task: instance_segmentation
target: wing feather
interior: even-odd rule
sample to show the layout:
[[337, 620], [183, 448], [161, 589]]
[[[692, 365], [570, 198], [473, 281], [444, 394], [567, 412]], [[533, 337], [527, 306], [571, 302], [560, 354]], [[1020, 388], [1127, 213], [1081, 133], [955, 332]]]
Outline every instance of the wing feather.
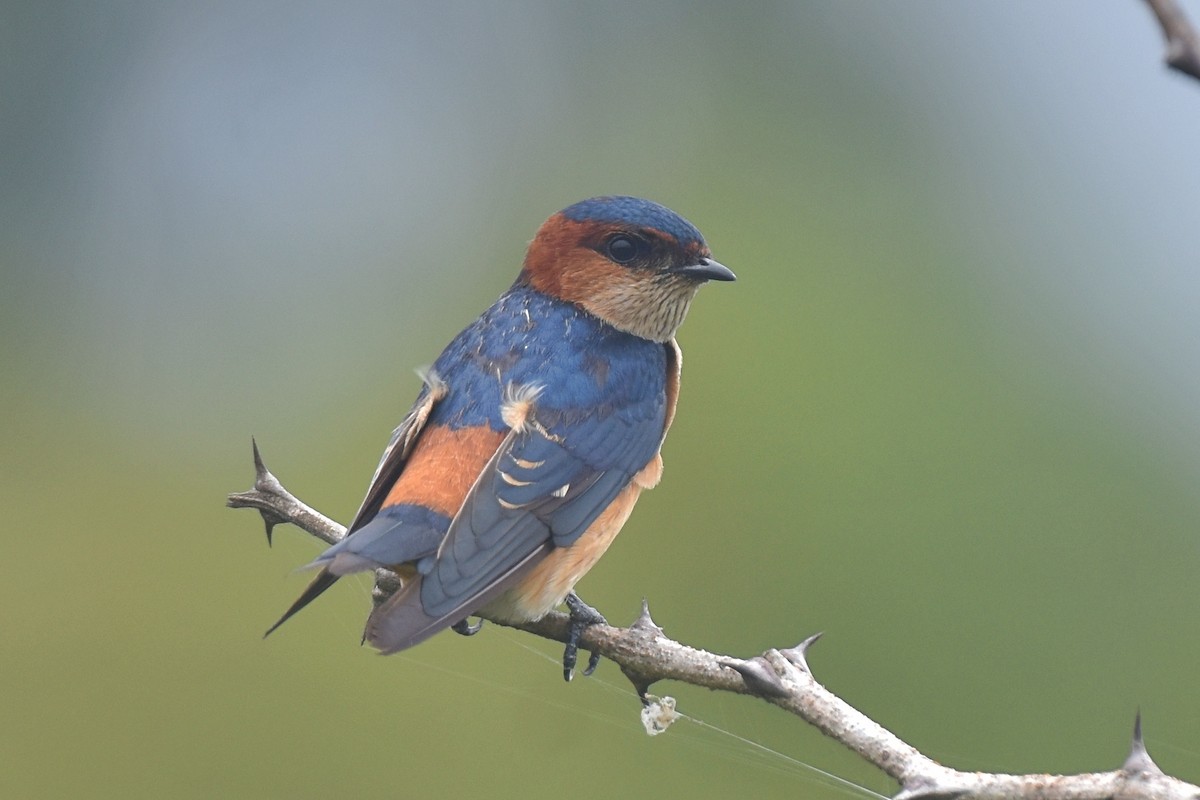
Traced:
[[[424, 376], [425, 385], [409, 413], [395, 430], [375, 472], [364, 500], [347, 530], [347, 538], [374, 521], [391, 486], [402, 471], [435, 406], [447, 393], [447, 386], [431, 371]], [[320, 572], [286, 611], [265, 633], [264, 637], [271, 633], [333, 585], [341, 575], [352, 570], [353, 564], [335, 572], [330, 569], [342, 548], [337, 547], [345, 542], [345, 538], [325, 552], [309, 566], [322, 568]]]
[[366, 636], [369, 642], [384, 652], [393, 652], [410, 646], [474, 612], [512, 585], [553, 547], [571, 545], [588, 528], [654, 453], [637, 456], [628, 468], [596, 469], [568, 443], [576, 439], [589, 448], [605, 448], [608, 453], [647, 450], [644, 438], [640, 448], [626, 439], [649, 436], [652, 446], [660, 441], [662, 416], [649, 415], [647, 423], [658, 426], [658, 432], [626, 424], [615, 416], [585, 421], [586, 436], [572, 437], [572, 430], [554, 434], [534, 423], [508, 434], [480, 474], [450, 526], [434, 560], [423, 566], [421, 577], [377, 608], [368, 620]]
[[422, 375], [424, 387], [410, 411], [394, 431], [375, 471], [365, 497], [347, 530], [349, 536], [377, 514], [391, 488], [402, 471], [418, 439], [435, 407], [448, 393], [448, 387], [435, 372], [431, 370]]

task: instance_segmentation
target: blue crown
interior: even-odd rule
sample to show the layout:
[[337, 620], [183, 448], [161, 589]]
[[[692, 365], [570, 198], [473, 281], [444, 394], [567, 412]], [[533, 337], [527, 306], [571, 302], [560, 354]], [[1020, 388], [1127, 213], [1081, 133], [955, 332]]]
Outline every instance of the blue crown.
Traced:
[[578, 222], [616, 223], [654, 229], [672, 236], [682, 245], [691, 243], [704, 244], [703, 237], [696, 227], [675, 212], [661, 205], [645, 199], [629, 196], [607, 196], [588, 199], [567, 207], [561, 213], [568, 219]]

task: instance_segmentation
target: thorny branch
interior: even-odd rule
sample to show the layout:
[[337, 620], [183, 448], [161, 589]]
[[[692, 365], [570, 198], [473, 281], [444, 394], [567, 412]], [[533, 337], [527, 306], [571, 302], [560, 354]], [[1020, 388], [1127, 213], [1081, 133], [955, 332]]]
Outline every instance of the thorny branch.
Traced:
[[[640, 617], [626, 629], [602, 624], [586, 628], [581, 645], [615, 662], [632, 683], [643, 703], [643, 721], [649, 732], [658, 732], [671, 723], [674, 701], [646, 694], [656, 681], [674, 680], [700, 687], [754, 696], [796, 715], [850, 749], [898, 782], [897, 800], [991, 800], [1023, 798], [1049, 800], [1200, 800], [1200, 787], [1165, 775], [1147, 754], [1142, 738], [1140, 716], [1135, 724], [1131, 752], [1123, 765], [1116, 771], [1073, 775], [1014, 775], [957, 771], [933, 761], [819, 684], [806, 663], [806, 652], [820, 634], [812, 636], [792, 648], [768, 651], [749, 660], [716, 654], [673, 641], [654, 623], [644, 602]], [[255, 444], [256, 480], [252, 490], [228, 495], [228, 507], [258, 509], [264, 520], [269, 541], [275, 524], [290, 522], [329, 544], [345, 536], [345, 528], [296, 499], [266, 468]], [[553, 611], [540, 621], [510, 626], [550, 640], [566, 642], [568, 615]], [[377, 595], [385, 596], [397, 586], [395, 576], [381, 570], [377, 575]]]
[[1200, 36], [1175, 0], [1146, 0], [1161, 27], [1166, 44], [1166, 51], [1164, 59], [1168, 66], [1194, 78], [1200, 80]]

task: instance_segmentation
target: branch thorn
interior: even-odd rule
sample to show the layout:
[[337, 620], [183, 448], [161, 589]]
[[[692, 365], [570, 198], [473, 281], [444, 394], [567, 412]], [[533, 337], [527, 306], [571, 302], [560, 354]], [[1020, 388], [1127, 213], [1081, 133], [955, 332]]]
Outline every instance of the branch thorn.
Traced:
[[733, 669], [741, 675], [749, 691], [753, 694], [763, 697], [783, 697], [788, 696], [788, 692], [781, 682], [779, 677], [762, 656], [750, 660], [730, 659], [722, 659], [718, 662], [723, 666]]
[[811, 635], [794, 647], [779, 651], [782, 655], [795, 666], [810, 674], [812, 674], [806, 659], [808, 649], [818, 640], [823, 636], [823, 632], [818, 632]]
[[645, 631], [657, 634], [663, 634], [663, 629], [654, 622], [649, 611], [647, 598], [643, 598], [640, 613], [636, 620], [630, 626], [631, 630]]
[[1142, 732], [1140, 708], [1135, 717], [1135, 722], [1130, 752], [1122, 766], [1122, 771], [1133, 774], [1142, 774], [1163, 775], [1162, 771], [1150, 757], [1144, 743]]
[[[276, 489], [283, 489], [278, 480], [265, 466], [256, 439], [252, 436], [252, 448], [256, 475], [254, 489], [265, 492]], [[272, 546], [273, 529], [278, 524], [287, 522], [283, 518], [264, 509], [259, 510], [264, 523], [268, 547]]]

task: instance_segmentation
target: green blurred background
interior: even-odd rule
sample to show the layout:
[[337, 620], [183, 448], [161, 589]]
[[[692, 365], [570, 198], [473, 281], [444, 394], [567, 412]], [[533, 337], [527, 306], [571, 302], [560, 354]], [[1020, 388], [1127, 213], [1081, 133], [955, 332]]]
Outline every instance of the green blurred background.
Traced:
[[0, 345], [5, 578], [0, 587], [0, 797], [718, 797], [736, 794], [843, 797], [792, 757], [887, 794], [892, 784], [792, 718], [759, 702], [664, 684], [687, 714], [787, 755], [764, 757], [731, 736], [685, 721], [653, 740], [640, 730], [637, 703], [614, 665], [566, 686], [552, 644], [492, 626], [471, 640], [447, 634], [393, 658], [357, 646], [370, 586], [347, 580], [265, 643], [260, 636], [307, 580], [289, 572], [318, 552], [317, 542], [287, 527], [268, 551], [256, 514], [223, 509], [224, 494], [250, 486], [252, 434], [273, 470], [299, 496], [343, 522], [354, 512], [386, 439], [419, 387], [413, 372], [510, 283], [535, 227], [563, 205], [602, 192], [647, 195], [689, 216], [740, 281], [704, 289], [680, 337], [687, 359], [680, 413], [665, 450], [666, 474], [580, 592], [618, 624], [632, 620], [644, 595], [669, 635], [698, 646], [746, 656], [826, 630], [811, 662], [825, 684], [932, 756], [961, 768], [1023, 772], [1109, 769], [1121, 763], [1139, 706], [1153, 757], [1172, 774], [1199, 780], [1200, 352], [1196, 307], [1200, 296], [1200, 85], [1164, 71], [1159, 33], [1141, 2], [614, 4], [162, 3], [6, 3], [0, 13]]

